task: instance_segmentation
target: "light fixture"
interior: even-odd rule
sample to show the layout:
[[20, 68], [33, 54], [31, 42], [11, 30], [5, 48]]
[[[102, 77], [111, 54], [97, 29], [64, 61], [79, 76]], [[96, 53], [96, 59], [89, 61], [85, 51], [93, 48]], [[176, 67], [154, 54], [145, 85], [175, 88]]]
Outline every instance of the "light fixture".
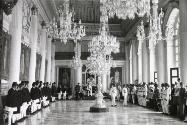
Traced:
[[137, 15], [140, 17], [143, 17], [145, 15], [149, 16], [150, 14], [150, 4], [151, 4], [150, 0], [100, 0], [100, 2], [104, 5], [107, 10], [109, 17], [109, 18], [113, 18], [115, 15], [119, 18], [121, 19], [125, 19], [129, 18], [130, 19], [134, 19], [136, 14]]
[[[88, 47], [88, 51], [90, 52], [90, 56], [87, 59], [86, 67], [90, 74], [92, 74], [99, 77], [98, 78], [97, 91], [95, 103], [94, 105], [90, 107], [90, 111], [94, 111], [96, 109], [100, 110], [98, 109], [102, 108], [103, 111], [107, 111], [107, 108], [105, 104], [104, 103], [102, 91], [102, 83], [101, 76], [106, 74], [110, 74], [110, 70], [113, 65], [114, 67], [114, 62], [112, 57], [111, 54], [112, 52], [115, 53], [119, 52], [119, 47], [120, 45], [116, 38], [116, 37], [113, 36], [109, 34], [108, 17], [107, 11], [105, 7], [106, 6], [101, 6], [100, 11], [101, 9], [101, 15], [100, 20], [101, 26], [99, 31], [99, 35], [93, 37], [91, 41], [89, 42]], [[104, 109], [106, 110], [103, 110]]]
[[141, 25], [137, 27], [137, 37], [139, 41], [139, 42], [143, 42], [143, 40], [148, 39], [151, 44], [152, 46], [153, 44], [153, 48], [158, 42], [158, 41], [166, 39], [162, 36], [162, 21], [164, 14], [161, 8], [161, 12], [158, 14], [157, 10], [158, 6], [158, 0], [153, 0], [153, 12], [151, 16], [150, 14], [149, 23], [149, 32], [148, 36], [145, 36], [144, 27], [143, 22], [141, 22]]
[[57, 10], [58, 15], [58, 19], [56, 19], [54, 18], [50, 24], [48, 29], [49, 33], [53, 39], [60, 39], [60, 41], [66, 44], [69, 39], [71, 39], [75, 41], [73, 42], [77, 42], [77, 40], [79, 40], [83, 37], [85, 36], [85, 27], [82, 25], [81, 20], [77, 23], [74, 22], [74, 14], [75, 14], [73, 10], [70, 10], [69, 5], [69, 0], [65, 0], [62, 7], [61, 5]]
[[82, 67], [82, 62], [80, 56], [81, 58], [81, 50], [79, 49], [79, 45], [78, 41], [75, 45], [74, 52], [75, 52], [75, 56], [73, 56], [72, 63], [71, 62], [71, 67], [75, 69], [78, 67]]
[[104, 105], [102, 90], [102, 83], [101, 76], [105, 74], [110, 74], [110, 70], [111, 68], [114, 64], [113, 57], [112, 59], [111, 54], [112, 52], [116, 53], [119, 52], [119, 43], [116, 39], [116, 37], [110, 35], [108, 30], [108, 23], [107, 25], [105, 21], [101, 24], [100, 34], [97, 36], [93, 37], [91, 42], [88, 45], [88, 51], [90, 52], [90, 56], [87, 58], [87, 62], [86, 66], [90, 74], [92, 74], [98, 76], [97, 92], [96, 97], [95, 103], [94, 105], [90, 107], [90, 111], [92, 111], [92, 109], [98, 109], [102, 108], [106, 110], [103, 111], [107, 111], [107, 108], [105, 104]]

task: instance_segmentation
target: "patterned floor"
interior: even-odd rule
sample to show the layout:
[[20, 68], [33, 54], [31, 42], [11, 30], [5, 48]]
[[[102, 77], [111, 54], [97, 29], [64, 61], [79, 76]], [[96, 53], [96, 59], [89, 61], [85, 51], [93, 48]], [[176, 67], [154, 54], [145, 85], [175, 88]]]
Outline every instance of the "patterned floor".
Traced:
[[168, 116], [166, 116], [160, 113], [149, 110], [148, 109], [132, 105], [128, 105], [127, 107], [122, 107], [121, 103], [120, 105], [119, 103], [117, 107], [110, 107], [110, 102], [107, 102], [110, 111], [106, 113], [91, 113], [89, 112], [89, 108], [93, 103], [93, 101], [60, 101], [53, 103], [48, 107], [39, 112], [34, 115], [31, 116], [22, 122], [19, 122], [18, 125], [187, 125], [187, 123], [182, 122], [175, 118], [172, 118]]

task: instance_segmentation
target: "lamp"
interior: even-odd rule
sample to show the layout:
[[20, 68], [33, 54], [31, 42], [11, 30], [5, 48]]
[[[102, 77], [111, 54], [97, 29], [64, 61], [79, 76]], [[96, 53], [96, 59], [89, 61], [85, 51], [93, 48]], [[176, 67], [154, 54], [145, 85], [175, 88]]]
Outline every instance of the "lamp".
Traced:
[[69, 39], [75, 40], [73, 41], [76, 42], [86, 35], [85, 31], [85, 27], [82, 25], [81, 20], [77, 23], [74, 22], [74, 11], [69, 9], [69, 0], [65, 0], [64, 4], [57, 9], [58, 15], [58, 20], [57, 20], [54, 18], [50, 24], [48, 29], [49, 33], [53, 39], [60, 39], [60, 41], [65, 43], [66, 44]]

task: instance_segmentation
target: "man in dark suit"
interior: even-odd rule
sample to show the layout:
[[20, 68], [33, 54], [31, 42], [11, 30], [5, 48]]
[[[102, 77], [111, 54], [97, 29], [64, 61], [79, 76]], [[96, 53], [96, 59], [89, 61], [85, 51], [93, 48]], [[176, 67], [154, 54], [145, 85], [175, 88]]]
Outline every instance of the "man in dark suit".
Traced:
[[21, 106], [19, 101], [20, 99], [20, 97], [18, 96], [20, 96], [17, 90], [18, 86], [17, 82], [13, 82], [12, 87], [13, 88], [9, 89], [6, 101], [6, 106], [11, 107], [17, 107], [17, 112], [20, 112], [20, 106]]
[[27, 102], [27, 103], [31, 101], [30, 93], [29, 92], [28, 85], [27, 81], [23, 81], [22, 84], [23, 84], [22, 95], [22, 100], [23, 102]]
[[30, 93], [30, 95], [32, 100], [36, 100], [37, 98], [37, 97], [36, 93], [37, 95], [36, 90], [36, 82], [33, 82], [32, 87]]
[[80, 95], [81, 89], [80, 83], [77, 83], [79, 84], [75, 86], [75, 95], [76, 99], [79, 99]]
[[53, 84], [52, 82], [51, 93], [53, 97], [57, 97], [57, 92], [56, 83], [54, 82]]
[[184, 87], [182, 82], [180, 83], [179, 96], [179, 100], [178, 111], [178, 115], [181, 120], [184, 120], [185, 116], [185, 102], [186, 104], [185, 96], [186, 92], [185, 94], [186, 91]]

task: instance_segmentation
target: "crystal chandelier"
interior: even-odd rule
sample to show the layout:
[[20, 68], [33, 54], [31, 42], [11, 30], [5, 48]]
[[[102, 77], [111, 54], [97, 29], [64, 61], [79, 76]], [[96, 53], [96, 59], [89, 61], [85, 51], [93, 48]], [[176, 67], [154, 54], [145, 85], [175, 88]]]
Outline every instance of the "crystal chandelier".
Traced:
[[162, 10], [161, 8], [161, 11], [158, 16], [157, 11], [155, 14], [153, 11], [153, 16], [150, 16], [149, 27], [150, 25], [149, 30], [149, 38], [150, 42], [152, 42], [155, 46], [158, 42], [159, 41], [163, 39], [162, 36], [162, 27], [161, 29], [162, 23], [162, 19], [164, 15], [164, 14]]
[[93, 37], [91, 42], [88, 44], [89, 52], [98, 53], [104, 53], [106, 55], [110, 55], [112, 51], [113, 52], [115, 53], [119, 52], [119, 43], [116, 38], [117, 37], [115, 37], [111, 35], [110, 36], [108, 30], [108, 26], [107, 24], [103, 24], [103, 25], [100, 30], [100, 32], [99, 30], [100, 35]]
[[116, 37], [109, 35], [108, 29], [108, 25], [104, 23], [101, 28], [100, 31], [100, 35], [93, 37], [92, 41], [88, 44], [88, 50], [91, 54], [90, 57], [87, 58], [87, 68], [90, 69], [90, 73], [93, 74], [101, 75], [102, 74], [109, 74], [110, 72], [110, 68], [115, 65], [112, 57], [111, 56], [112, 51], [114, 53], [115, 53], [119, 52], [119, 48], [120, 44], [119, 43], [116, 39]]
[[149, 16], [150, 14], [150, 2], [151, 4], [150, 0], [100, 0], [101, 3], [106, 7], [109, 17], [109, 18], [113, 18], [115, 14], [118, 18], [122, 19], [126, 19], [128, 18], [130, 19], [134, 19], [136, 14], [140, 17], [143, 17], [145, 15]]
[[162, 30], [161, 25], [162, 27], [162, 21], [164, 14], [161, 8], [161, 11], [158, 15], [157, 11], [158, 5], [158, 0], [154, 0], [153, 3], [153, 12], [151, 16], [150, 14], [149, 23], [149, 35], [146, 37], [145, 35], [143, 22], [141, 22], [141, 25], [137, 27], [137, 37], [139, 41], [139, 42], [143, 42], [143, 40], [148, 39], [150, 40], [148, 41], [152, 44], [151, 45], [155, 46], [158, 42], [159, 41], [164, 39], [166, 38], [163, 38], [162, 34]]
[[95, 75], [101, 76], [103, 74], [110, 74], [110, 68], [114, 66], [115, 65], [112, 57], [110, 56], [112, 55], [106, 55], [102, 54], [96, 55], [98, 54], [91, 54], [91, 56], [87, 58], [87, 69], [89, 69], [89, 73]]
[[86, 35], [85, 28], [82, 24], [81, 21], [81, 19], [77, 25], [77, 23], [73, 23], [73, 26], [71, 30], [69, 31], [71, 31], [69, 37], [69, 38], [74, 40], [74, 41], [76, 44], [78, 39], [79, 40]]
[[87, 68], [88, 68], [90, 73], [95, 75], [95, 74], [100, 76], [102, 74], [109, 74], [110, 72], [110, 68], [115, 65], [112, 56], [111, 58], [111, 53], [118, 53], [119, 51], [119, 47], [120, 45], [116, 38], [116, 37], [113, 36], [109, 34], [108, 17], [108, 15], [105, 6], [101, 6], [100, 10], [101, 12], [100, 23], [101, 21], [101, 27], [99, 31], [99, 35], [93, 37], [91, 42], [89, 42], [88, 46], [88, 50], [91, 54], [90, 57], [87, 58]]
[[82, 66], [82, 62], [80, 57], [81, 55], [81, 50], [79, 48], [79, 43], [76, 43], [75, 46], [74, 50], [75, 54], [75, 56], [73, 58], [71, 66], [74, 68], [81, 67]]
[[85, 37], [85, 27], [82, 25], [81, 20], [80, 20], [78, 24], [74, 22], [74, 11], [70, 10], [69, 7], [69, 0], [65, 0], [63, 6], [60, 6], [57, 10], [58, 16], [58, 20], [54, 19], [53, 20], [50, 24], [48, 30], [49, 33], [53, 39], [59, 39], [66, 44], [68, 40], [69, 39], [76, 40], [74, 41], [80, 40], [84, 35]]

